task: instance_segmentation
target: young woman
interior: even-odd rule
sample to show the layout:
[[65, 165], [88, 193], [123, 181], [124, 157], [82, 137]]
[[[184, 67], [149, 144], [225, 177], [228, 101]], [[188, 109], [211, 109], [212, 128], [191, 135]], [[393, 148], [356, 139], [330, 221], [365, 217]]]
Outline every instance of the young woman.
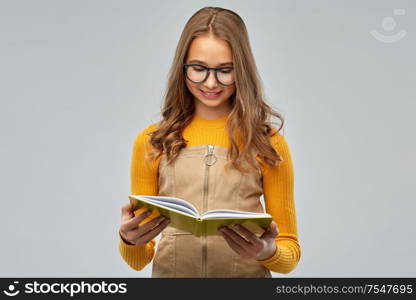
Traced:
[[[275, 219], [260, 237], [242, 226], [221, 228], [219, 235], [197, 237], [169, 226], [169, 220], [162, 216], [157, 217], [144, 209], [133, 211], [129, 203], [122, 207], [122, 223], [119, 230], [119, 251], [125, 262], [135, 270], [141, 270], [153, 260], [152, 277], [271, 277], [270, 271], [288, 273], [296, 267], [301, 255], [297, 231], [296, 213], [294, 199], [294, 175], [290, 151], [284, 136], [279, 133], [284, 123], [283, 117], [266, 104], [244, 22], [234, 11], [216, 7], [206, 7], [196, 12], [186, 24], [177, 47], [170, 75], [160, 122], [150, 125], [139, 133], [134, 142], [131, 165], [131, 194], [175, 196], [189, 201], [201, 212], [214, 209], [231, 209], [258, 212], [264, 211], [260, 198], [264, 194], [266, 210]], [[270, 119], [273, 115], [281, 120], [280, 129], [272, 128]], [[161, 237], [157, 248], [155, 238], [160, 232]]]

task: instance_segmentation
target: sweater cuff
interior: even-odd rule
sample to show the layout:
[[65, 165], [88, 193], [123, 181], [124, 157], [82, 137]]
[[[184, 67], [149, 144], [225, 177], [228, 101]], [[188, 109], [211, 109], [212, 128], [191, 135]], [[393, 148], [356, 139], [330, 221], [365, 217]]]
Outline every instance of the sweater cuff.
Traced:
[[119, 251], [121, 255], [128, 264], [135, 270], [139, 271], [145, 267], [152, 259], [154, 255], [155, 249], [154, 251], [155, 240], [150, 240], [147, 244], [141, 245], [132, 245], [128, 244], [119, 236]]
[[270, 269], [270, 266], [276, 264], [276, 262], [278, 262], [281, 255], [281, 249], [280, 249], [278, 244], [276, 242], [276, 250], [272, 257], [269, 258], [265, 260], [257, 260], [257, 261]]
[[271, 258], [264, 260], [258, 262], [270, 270], [274, 272], [286, 274], [292, 271], [297, 265], [300, 258], [300, 249], [298, 244], [294, 245], [292, 240], [289, 244], [286, 240], [280, 240], [278, 244], [276, 240], [277, 249], [275, 254]]

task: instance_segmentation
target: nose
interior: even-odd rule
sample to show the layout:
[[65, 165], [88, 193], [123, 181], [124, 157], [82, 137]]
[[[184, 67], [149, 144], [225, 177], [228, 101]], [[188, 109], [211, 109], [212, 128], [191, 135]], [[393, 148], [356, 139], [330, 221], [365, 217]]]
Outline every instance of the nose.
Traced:
[[210, 69], [209, 74], [207, 79], [204, 83], [205, 86], [209, 89], [214, 89], [218, 84], [216, 80], [214, 71]]

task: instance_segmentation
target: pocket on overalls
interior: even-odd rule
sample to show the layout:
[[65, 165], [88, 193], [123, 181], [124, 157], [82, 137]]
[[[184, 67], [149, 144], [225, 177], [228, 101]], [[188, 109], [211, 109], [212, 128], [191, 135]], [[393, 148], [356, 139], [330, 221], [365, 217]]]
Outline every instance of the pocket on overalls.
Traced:
[[173, 277], [175, 268], [175, 250], [174, 246], [175, 240], [174, 236], [168, 235], [164, 235], [162, 231], [162, 234], [156, 249], [155, 255], [153, 261], [152, 277]]
[[170, 231], [164, 232], [164, 235], [172, 239], [174, 250], [174, 266], [173, 277], [201, 277], [201, 262], [202, 258], [200, 237], [195, 237], [192, 233], [184, 232], [177, 230]]

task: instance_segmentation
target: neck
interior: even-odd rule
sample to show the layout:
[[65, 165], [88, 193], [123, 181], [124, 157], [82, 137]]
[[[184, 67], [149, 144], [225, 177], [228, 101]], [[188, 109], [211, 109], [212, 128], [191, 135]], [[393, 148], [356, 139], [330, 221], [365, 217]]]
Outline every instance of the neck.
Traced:
[[222, 103], [217, 107], [208, 107], [204, 105], [198, 101], [195, 102], [195, 115], [196, 115], [203, 119], [208, 120], [213, 120], [221, 118], [223, 118], [229, 115], [232, 110], [232, 108], [230, 105], [230, 100], [229, 100]]

